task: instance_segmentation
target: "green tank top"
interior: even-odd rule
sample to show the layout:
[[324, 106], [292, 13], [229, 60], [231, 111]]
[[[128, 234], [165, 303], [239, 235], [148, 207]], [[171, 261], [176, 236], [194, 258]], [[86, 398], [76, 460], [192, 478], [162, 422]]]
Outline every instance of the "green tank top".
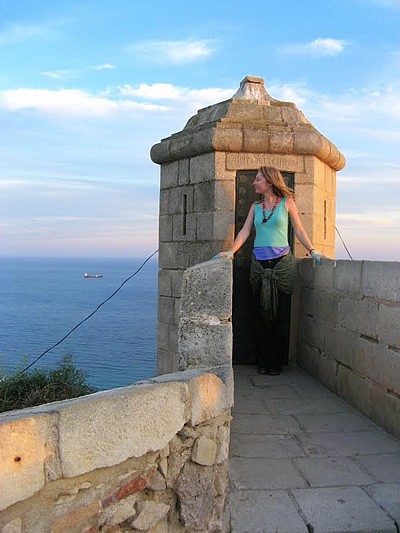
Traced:
[[[254, 224], [256, 232], [254, 247], [281, 247], [288, 246], [288, 213], [286, 209], [286, 197], [283, 197], [275, 209], [273, 214], [266, 224], [262, 224], [263, 216], [262, 203], [255, 203], [254, 216]], [[270, 210], [265, 211], [266, 216], [270, 215]]]

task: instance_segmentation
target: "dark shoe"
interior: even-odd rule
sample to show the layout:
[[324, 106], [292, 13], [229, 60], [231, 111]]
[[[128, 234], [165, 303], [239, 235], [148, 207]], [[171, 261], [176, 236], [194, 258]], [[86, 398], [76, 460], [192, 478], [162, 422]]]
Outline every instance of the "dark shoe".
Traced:
[[266, 372], [267, 374], [273, 376], [277, 376], [281, 374], [281, 370], [280, 368], [276, 368], [272, 369], [268, 368]]
[[268, 373], [268, 369], [267, 368], [263, 366], [259, 366], [257, 372], [260, 374], [266, 374]]

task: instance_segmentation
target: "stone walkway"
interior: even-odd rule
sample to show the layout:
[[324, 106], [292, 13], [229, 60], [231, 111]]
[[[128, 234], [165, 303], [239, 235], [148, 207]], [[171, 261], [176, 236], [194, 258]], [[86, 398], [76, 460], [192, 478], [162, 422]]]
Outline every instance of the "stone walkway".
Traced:
[[254, 366], [235, 366], [235, 403], [232, 420], [229, 505], [231, 533], [267, 533], [400, 532], [400, 442], [390, 436], [298, 368], [286, 369], [280, 377], [258, 375]]

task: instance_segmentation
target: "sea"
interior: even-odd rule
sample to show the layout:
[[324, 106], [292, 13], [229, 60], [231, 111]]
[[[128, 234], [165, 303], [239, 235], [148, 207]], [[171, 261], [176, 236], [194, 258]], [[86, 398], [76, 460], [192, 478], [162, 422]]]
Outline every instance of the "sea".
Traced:
[[[6, 257], [0, 258], [0, 374], [25, 368], [44, 352], [68, 335], [62, 342], [43, 356], [32, 368], [54, 367], [63, 355], [70, 354], [75, 366], [86, 373], [88, 383], [100, 390], [104, 390], [129, 385], [139, 380], [146, 380], [156, 375], [157, 285], [158, 268], [157, 255], [146, 263], [140, 271], [127, 281], [143, 264], [146, 258], [119, 259], [79, 258], [36, 258]], [[83, 273], [102, 274], [102, 278], [85, 278]], [[85, 321], [69, 335], [70, 331], [82, 321]], [[93, 316], [85, 320], [93, 312]]]

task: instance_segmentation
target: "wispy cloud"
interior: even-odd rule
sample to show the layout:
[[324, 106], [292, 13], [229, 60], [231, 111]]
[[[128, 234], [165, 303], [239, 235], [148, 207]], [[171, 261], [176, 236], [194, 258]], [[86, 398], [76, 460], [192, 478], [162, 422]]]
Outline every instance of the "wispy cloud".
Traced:
[[0, 92], [0, 107], [11, 111], [15, 111], [25, 109], [33, 109], [40, 113], [68, 117], [106, 117], [118, 111], [136, 111], [140, 110], [154, 112], [154, 111], [161, 112], [170, 109], [162, 105], [145, 103], [128, 100], [123, 100], [115, 101], [102, 96], [93, 95], [78, 89], [58, 90], [20, 88]]
[[302, 43], [289, 45], [280, 49], [285, 53], [314, 56], [335, 56], [343, 52], [347, 43], [347, 41], [330, 38], [318, 38], [308, 43]]
[[52, 71], [46, 71], [40, 72], [41, 76], [48, 77], [48, 78], [60, 80], [66, 77], [70, 77], [71, 73], [71, 71], [65, 70], [56, 70]]
[[205, 59], [212, 54], [215, 48], [215, 40], [196, 40], [188, 39], [177, 41], [143, 41], [131, 44], [127, 48], [128, 51], [136, 55], [142, 60], [148, 61], [159, 64], [166, 64], [179, 65], [193, 62]]
[[47, 38], [54, 35], [54, 31], [48, 27], [35, 25], [30, 25], [16, 24], [6, 26], [0, 33], [0, 46], [4, 46], [21, 42], [32, 39], [43, 38]]
[[108, 63], [106, 63], [99, 65], [89, 67], [93, 70], [97, 70], [99, 71], [106, 70], [111, 70], [115, 68], [112, 64]]
[[168, 101], [171, 106], [178, 104], [180, 106], [184, 105], [186, 114], [195, 112], [200, 108], [231, 98], [235, 92], [236, 88], [227, 89], [214, 87], [203, 89], [192, 89], [165, 83], [146, 84], [144, 83], [134, 87], [127, 84], [123, 85], [119, 89], [121, 95], [127, 97], [131, 97], [154, 101], [164, 102]]

